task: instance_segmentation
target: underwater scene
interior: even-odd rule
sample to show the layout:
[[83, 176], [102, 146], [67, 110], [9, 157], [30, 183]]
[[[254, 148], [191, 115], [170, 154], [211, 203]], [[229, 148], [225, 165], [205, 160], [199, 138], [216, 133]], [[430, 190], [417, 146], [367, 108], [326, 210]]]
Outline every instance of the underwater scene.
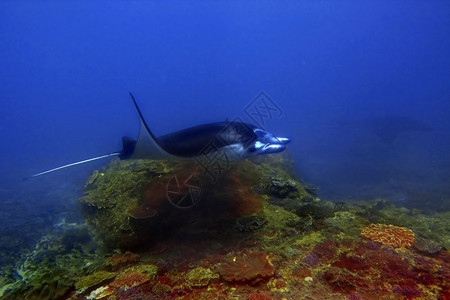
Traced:
[[353, 300], [376, 299], [450, 299], [450, 1], [437, 1], [15, 1], [0, 1], [0, 132], [2, 136], [0, 167], [0, 299], [37, 299], [108, 300], [131, 299], [241, 299], [245, 300], [334, 299]]

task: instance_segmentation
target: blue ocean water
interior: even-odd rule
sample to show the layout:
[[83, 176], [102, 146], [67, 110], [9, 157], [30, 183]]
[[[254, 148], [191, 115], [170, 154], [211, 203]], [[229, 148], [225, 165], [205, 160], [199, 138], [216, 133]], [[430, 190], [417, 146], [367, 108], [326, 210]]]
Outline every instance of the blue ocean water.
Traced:
[[78, 216], [78, 199], [90, 173], [109, 161], [100, 161], [71, 168], [26, 181], [21, 178], [50, 168], [122, 149], [120, 140], [123, 135], [137, 137], [139, 120], [127, 93], [133, 92], [152, 130], [158, 135], [198, 124], [238, 118], [249, 121], [246, 109], [262, 90], [283, 111], [266, 120], [265, 129], [278, 135], [292, 137], [289, 149], [301, 178], [320, 187], [319, 197], [335, 200], [386, 198], [402, 205], [428, 210], [448, 210], [450, 195], [450, 1], [201, 1], [0, 1], [0, 51], [1, 105], [0, 132], [2, 136], [0, 190], [3, 213], [0, 222], [9, 233], [27, 226], [57, 223], [61, 217], [74, 218]]

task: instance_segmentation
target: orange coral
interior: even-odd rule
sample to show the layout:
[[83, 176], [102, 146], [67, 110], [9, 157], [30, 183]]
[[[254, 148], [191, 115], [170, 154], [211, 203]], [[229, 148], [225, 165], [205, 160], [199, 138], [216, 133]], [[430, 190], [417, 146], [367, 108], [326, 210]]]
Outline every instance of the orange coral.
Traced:
[[268, 260], [267, 255], [263, 252], [257, 252], [255, 253], [251, 253], [247, 255], [237, 257], [233, 257], [231, 261], [229, 261], [222, 263], [218, 271], [224, 280], [228, 281], [257, 281], [264, 278], [272, 276], [276, 270], [274, 268]]
[[130, 271], [125, 273], [120, 276], [110, 284], [110, 286], [121, 289], [121, 290], [125, 291], [133, 287], [136, 287], [141, 285], [147, 282], [150, 278], [143, 273], [135, 271]]
[[361, 236], [386, 245], [390, 245], [394, 247], [406, 247], [411, 246], [414, 242], [414, 232], [406, 227], [402, 227], [393, 225], [379, 224], [372, 224], [362, 229]]

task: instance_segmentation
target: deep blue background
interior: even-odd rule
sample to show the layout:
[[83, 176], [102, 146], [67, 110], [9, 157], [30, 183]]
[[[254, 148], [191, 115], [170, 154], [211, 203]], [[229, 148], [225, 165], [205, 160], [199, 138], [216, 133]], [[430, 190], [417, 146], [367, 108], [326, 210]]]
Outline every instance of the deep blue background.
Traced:
[[[449, 137], [450, 89], [450, 1], [407, 1], [159, 1], [0, 1], [1, 155], [1, 201], [19, 201], [27, 212], [39, 213], [45, 210], [56, 214], [72, 209], [91, 171], [103, 165], [106, 161], [73, 168], [24, 182], [19, 181], [22, 177], [67, 163], [118, 150], [122, 135], [136, 136], [139, 128], [138, 119], [127, 93], [133, 91], [151, 127], [157, 135], [199, 123], [244, 117], [244, 108], [263, 89], [284, 111], [283, 117], [269, 121], [267, 127], [273, 133], [294, 138], [290, 148], [301, 178], [322, 187], [321, 197], [337, 199], [388, 197], [403, 204], [437, 206], [450, 199], [450, 141]], [[403, 133], [392, 143], [383, 143], [364, 126], [366, 118], [391, 114], [411, 117], [433, 127], [433, 131]]]

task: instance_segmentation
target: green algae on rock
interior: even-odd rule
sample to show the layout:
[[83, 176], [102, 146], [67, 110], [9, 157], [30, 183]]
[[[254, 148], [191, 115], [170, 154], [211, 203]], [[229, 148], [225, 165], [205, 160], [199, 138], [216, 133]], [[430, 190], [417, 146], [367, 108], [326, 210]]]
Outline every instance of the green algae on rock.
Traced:
[[141, 236], [136, 231], [136, 227], [133, 222], [128, 213], [129, 208], [135, 206], [138, 202], [145, 187], [150, 179], [166, 174], [169, 170], [164, 161], [151, 161], [147, 160], [129, 161], [125, 160], [123, 161], [115, 160], [103, 171], [101, 172], [102, 176], [95, 176], [98, 172], [94, 172], [95, 182], [91, 178], [85, 190], [85, 195], [80, 199], [87, 222], [95, 236], [97, 236], [97, 240], [104, 242], [107, 247], [115, 247], [117, 246], [126, 248], [134, 245]]
[[81, 277], [75, 284], [75, 288], [77, 289], [77, 294], [81, 294], [83, 293], [88, 289], [103, 282], [116, 276], [117, 274], [113, 272], [109, 272], [101, 270], [99, 270], [89, 275]]
[[219, 275], [209, 269], [202, 267], [196, 267], [188, 272], [186, 275], [187, 284], [190, 286], [195, 287], [206, 287], [212, 279], [219, 279]]
[[102, 252], [92, 247], [91, 243], [86, 243], [85, 237], [87, 233], [85, 226], [78, 226], [70, 230], [66, 230], [59, 229], [52, 233], [44, 236], [41, 239], [36, 245], [33, 251], [28, 254], [24, 260], [16, 269], [16, 274], [20, 277], [13, 283], [8, 285], [8, 290], [4, 291], [1, 299], [57, 299], [63, 296], [72, 289], [76, 278], [98, 267], [102, 257]]
[[125, 273], [130, 271], [134, 271], [139, 272], [144, 274], [150, 278], [154, 278], [156, 276], [158, 269], [159, 268], [155, 265], [149, 264], [137, 264], [139, 265], [132, 266], [122, 271], [121, 273]]

